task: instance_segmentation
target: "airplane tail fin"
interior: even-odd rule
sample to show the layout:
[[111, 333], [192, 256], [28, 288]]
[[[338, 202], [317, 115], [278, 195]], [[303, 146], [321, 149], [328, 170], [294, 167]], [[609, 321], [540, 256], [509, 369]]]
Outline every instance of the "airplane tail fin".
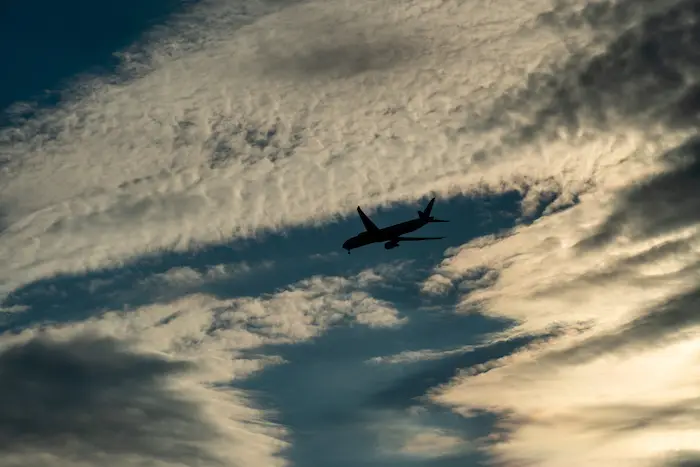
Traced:
[[423, 211], [418, 210], [418, 215], [421, 220], [425, 220], [429, 222], [449, 222], [445, 220], [436, 219], [430, 215], [436, 198], [432, 198], [426, 207]]

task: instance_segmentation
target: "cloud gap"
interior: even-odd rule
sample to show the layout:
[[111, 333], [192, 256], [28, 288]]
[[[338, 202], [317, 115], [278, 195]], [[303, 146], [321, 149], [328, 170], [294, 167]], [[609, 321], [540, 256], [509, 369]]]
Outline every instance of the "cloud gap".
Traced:
[[[167, 302], [195, 292], [205, 293], [221, 298], [258, 295], [273, 292], [287, 285], [315, 275], [342, 275], [363, 270], [376, 264], [377, 257], [370, 252], [381, 249], [382, 258], [389, 261], [414, 259], [417, 249], [421, 251], [419, 259], [409, 269], [428, 270], [441, 256], [446, 246], [442, 241], [428, 242], [424, 245], [409, 245], [393, 251], [389, 256], [380, 245], [371, 245], [348, 256], [340, 247], [344, 239], [362, 230], [362, 225], [355, 215], [329, 225], [290, 229], [281, 234], [262, 234], [254, 239], [234, 241], [228, 244], [206, 247], [184, 253], [171, 252], [148, 256], [116, 268], [100, 270], [87, 273], [62, 275], [37, 281], [15, 290], [0, 305], [5, 308], [20, 306], [28, 307], [27, 311], [7, 317], [0, 329], [8, 330], [45, 322], [66, 322], [84, 319], [104, 309], [132, 308], [159, 302]], [[446, 241], [450, 244], [458, 244], [495, 228], [510, 228], [515, 220], [520, 198], [517, 192], [485, 198], [461, 197], [439, 201], [436, 207], [450, 221]], [[367, 212], [379, 225], [388, 225], [415, 216], [415, 210], [422, 208], [424, 202]], [[179, 270], [184, 275], [180, 281], [171, 272]], [[152, 280], [158, 275], [162, 277], [160, 287]]]

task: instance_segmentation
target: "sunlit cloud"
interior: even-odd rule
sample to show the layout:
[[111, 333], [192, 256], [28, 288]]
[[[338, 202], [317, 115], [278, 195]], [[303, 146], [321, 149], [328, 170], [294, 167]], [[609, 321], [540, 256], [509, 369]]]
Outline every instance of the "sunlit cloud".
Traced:
[[[501, 464], [647, 466], [692, 464], [700, 438], [697, 426], [697, 390], [700, 373], [695, 370], [700, 353], [700, 322], [697, 318], [699, 224], [696, 210], [698, 145], [694, 137], [698, 100], [687, 97], [696, 91], [700, 72], [689, 56], [695, 53], [697, 9], [691, 2], [649, 2], [643, 9], [625, 1], [601, 3], [573, 14], [564, 7], [557, 13], [594, 27], [600, 19], [606, 44], [598, 56], [537, 78], [553, 85], [547, 88], [532, 87], [509, 102], [527, 114], [518, 137], [526, 139], [538, 132], [553, 138], [553, 129], [563, 126], [573, 131], [597, 130], [594, 115], [610, 129], [627, 133], [626, 146], [617, 144], [614, 150], [630, 152], [628, 161], [600, 171], [573, 207], [521, 226], [506, 235], [486, 237], [451, 251], [423, 286], [424, 293], [440, 295], [455, 289], [462, 293], [459, 306], [462, 312], [478, 312], [516, 321], [501, 337], [533, 333], [558, 326], [563, 332], [559, 337], [532, 345], [483, 368], [469, 368], [449, 383], [432, 390], [433, 399], [467, 416], [475, 410], [489, 410], [501, 415], [500, 434], [488, 449]], [[626, 28], [617, 34], [606, 28], [617, 21]], [[668, 88], [665, 80], [678, 78], [677, 86]], [[527, 102], [545, 104], [533, 112]], [[679, 33], [691, 42], [676, 41]]]
[[[331, 6], [324, 2], [297, 3], [240, 28], [240, 13], [228, 2], [206, 2], [140, 46], [143, 52], [128, 59], [124, 69], [139, 71], [130, 79], [117, 83], [96, 79], [80, 86], [85, 91], [23, 123], [1, 131], [0, 151], [8, 156], [0, 180], [6, 222], [0, 256], [14, 271], [0, 276], [5, 291], [38, 277], [123, 263], [138, 256], [172, 249], [181, 250], [273, 229], [324, 222], [351, 212], [358, 203], [370, 210], [379, 204], [415, 200], [432, 192], [444, 195], [519, 188], [552, 178], [540, 189], [574, 193], [584, 188], [598, 166], [615, 163], [627, 154], [603, 151], [596, 163], [567, 154], [569, 145], [547, 152], [545, 162], [538, 147], [521, 147], [516, 151], [499, 150], [503, 129], [471, 129], [467, 122], [478, 121], [493, 97], [510, 88], [518, 77], [543, 61], [566, 57], [566, 47], [549, 32], [535, 25], [537, 14], [548, 9], [548, 2], [536, 1], [508, 5], [452, 4], [425, 9], [417, 4], [381, 4], [363, 1]], [[348, 51], [351, 60], [335, 60], [333, 51]]]
[[367, 271], [353, 277], [315, 277], [268, 296], [222, 300], [200, 294], [191, 294], [167, 304], [159, 304], [126, 311], [113, 311], [78, 323], [30, 328], [18, 334], [0, 336], [0, 372], [3, 381], [5, 408], [2, 465], [49, 465], [57, 458], [67, 465], [90, 465], [107, 460], [125, 465], [140, 465], [144, 462], [171, 464], [201, 462], [207, 465], [284, 465], [278, 451], [285, 446], [285, 429], [266, 421], [271, 414], [257, 407], [244, 392], [233, 389], [232, 382], [282, 361], [274, 355], [245, 356], [243, 352], [269, 344], [299, 342], [313, 338], [333, 326], [352, 321], [371, 327], [399, 326], [402, 322], [396, 310], [362, 290], [384, 279], [378, 273]]
[[374, 419], [368, 423], [372, 430], [376, 431], [381, 455], [386, 459], [400, 459], [407, 461], [421, 459], [430, 460], [462, 453], [468, 452], [474, 448], [469, 440], [464, 438], [461, 433], [451, 433], [450, 430], [431, 427], [420, 418], [423, 410], [420, 405], [401, 412], [381, 412], [375, 415]]

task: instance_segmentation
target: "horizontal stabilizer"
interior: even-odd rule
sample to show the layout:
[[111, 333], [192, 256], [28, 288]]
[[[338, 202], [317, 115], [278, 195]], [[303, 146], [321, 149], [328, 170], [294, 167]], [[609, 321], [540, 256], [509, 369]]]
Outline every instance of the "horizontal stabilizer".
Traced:
[[400, 241], [415, 241], [430, 240], [434, 240], [443, 239], [447, 237], [399, 237], [395, 240]]

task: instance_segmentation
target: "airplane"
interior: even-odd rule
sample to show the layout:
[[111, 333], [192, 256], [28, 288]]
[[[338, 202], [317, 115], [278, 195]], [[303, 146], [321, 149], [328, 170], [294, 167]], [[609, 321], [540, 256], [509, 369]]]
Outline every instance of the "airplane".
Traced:
[[350, 255], [350, 250], [374, 243], [382, 242], [386, 242], [384, 246], [387, 250], [395, 248], [399, 246], [399, 242], [404, 241], [436, 240], [446, 238], [444, 237], [405, 237], [401, 235], [414, 231], [424, 226], [429, 223], [438, 222], [450, 222], [446, 220], [436, 219], [430, 215], [436, 198], [432, 198], [426, 207], [423, 211], [418, 210], [418, 218], [407, 221], [380, 229], [370, 219], [358, 206], [357, 211], [366, 230], [345, 241], [342, 246]]

